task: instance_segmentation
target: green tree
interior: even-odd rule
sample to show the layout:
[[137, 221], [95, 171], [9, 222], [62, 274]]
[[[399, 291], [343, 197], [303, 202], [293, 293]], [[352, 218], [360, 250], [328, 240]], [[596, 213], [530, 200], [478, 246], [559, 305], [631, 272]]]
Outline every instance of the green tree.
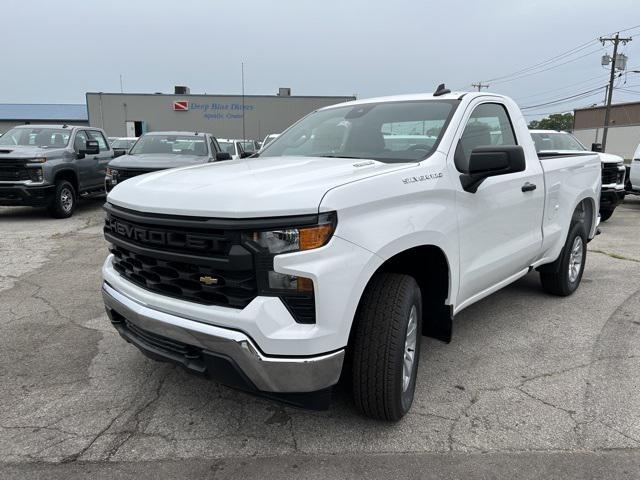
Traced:
[[529, 129], [544, 129], [549, 130], [570, 131], [573, 127], [573, 120], [574, 118], [573, 113], [561, 113], [557, 114], [552, 114], [540, 120], [534, 120], [529, 123]]

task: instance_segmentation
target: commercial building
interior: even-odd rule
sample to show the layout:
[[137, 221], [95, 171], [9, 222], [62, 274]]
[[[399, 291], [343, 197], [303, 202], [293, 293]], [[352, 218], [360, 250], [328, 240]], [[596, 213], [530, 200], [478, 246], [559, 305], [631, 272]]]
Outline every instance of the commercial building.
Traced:
[[190, 131], [209, 132], [220, 138], [242, 138], [244, 129], [244, 138], [261, 140], [268, 134], [281, 132], [300, 118], [318, 108], [356, 99], [352, 96], [290, 96], [290, 89], [281, 88], [278, 95], [224, 95], [190, 94], [188, 87], [175, 87], [175, 94], [94, 93], [90, 92], [86, 94], [86, 98], [90, 125], [103, 128], [109, 136], [137, 136], [148, 131]]
[[86, 105], [82, 104], [0, 104], [0, 133], [3, 133], [17, 125], [32, 124], [58, 124], [65, 123], [77, 125], [88, 125], [88, 119]]
[[[621, 156], [626, 159], [631, 158], [640, 141], [640, 102], [612, 104], [607, 139], [606, 152]], [[602, 137], [605, 113], [605, 106], [578, 109], [574, 111], [574, 125], [573, 132], [584, 145], [590, 148], [593, 143], [601, 143]]]

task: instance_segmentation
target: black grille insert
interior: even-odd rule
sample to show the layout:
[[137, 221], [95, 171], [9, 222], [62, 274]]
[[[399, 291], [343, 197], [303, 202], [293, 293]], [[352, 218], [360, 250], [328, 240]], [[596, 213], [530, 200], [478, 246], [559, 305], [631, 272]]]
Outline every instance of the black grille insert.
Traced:
[[607, 184], [622, 183], [622, 178], [623, 172], [618, 170], [617, 164], [604, 164], [602, 170], [602, 184]]
[[119, 172], [117, 177], [119, 181], [121, 181], [138, 176], [144, 174], [153, 172], [158, 170], [148, 169], [130, 169], [114, 168]]
[[121, 246], [115, 245], [110, 249], [114, 256], [113, 266], [115, 270], [130, 281], [142, 287], [154, 292], [188, 301], [212, 305], [219, 305], [237, 308], [245, 308], [257, 295], [257, 284], [254, 270], [237, 271], [217, 269], [213, 267], [189, 262], [169, 260], [136, 253]]
[[26, 168], [23, 163], [8, 162], [5, 160], [0, 160], [0, 181], [20, 181], [29, 180], [29, 174]]

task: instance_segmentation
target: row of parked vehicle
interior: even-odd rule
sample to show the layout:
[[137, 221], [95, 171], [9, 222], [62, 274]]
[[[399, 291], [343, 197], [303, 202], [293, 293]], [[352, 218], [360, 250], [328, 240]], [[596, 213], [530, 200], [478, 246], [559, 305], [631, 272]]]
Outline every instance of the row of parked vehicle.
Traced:
[[[101, 195], [109, 192], [116, 184], [134, 176], [155, 171], [217, 161], [245, 158], [257, 152], [261, 146], [260, 142], [251, 140], [217, 139], [212, 134], [193, 132], [151, 132], [139, 137], [107, 138], [104, 131], [94, 127], [63, 125], [26, 125], [13, 128], [0, 137], [0, 205], [44, 207], [56, 218], [66, 218], [72, 216], [79, 198]], [[265, 138], [264, 145], [272, 140], [274, 136], [270, 135]]]

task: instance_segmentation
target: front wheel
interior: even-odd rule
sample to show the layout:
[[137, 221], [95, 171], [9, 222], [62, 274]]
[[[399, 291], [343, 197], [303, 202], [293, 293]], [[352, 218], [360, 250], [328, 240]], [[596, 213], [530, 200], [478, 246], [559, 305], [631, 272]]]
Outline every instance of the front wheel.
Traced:
[[567, 296], [572, 294], [579, 286], [584, 270], [586, 259], [587, 239], [583, 223], [578, 222], [572, 225], [564, 247], [560, 256], [553, 266], [549, 271], [540, 271], [540, 277], [543, 288], [549, 293], [560, 296]]
[[600, 210], [601, 223], [606, 221], [611, 217], [614, 212], [613, 208], [609, 210]]
[[402, 418], [409, 410], [413, 401], [420, 351], [422, 324], [422, 300], [420, 288], [412, 276], [390, 273], [380, 273], [373, 278], [365, 291], [356, 315], [356, 322], [353, 349], [353, 389], [355, 406], [366, 416], [383, 420], [396, 421]]
[[72, 184], [69, 181], [64, 180], [56, 182], [55, 191], [49, 209], [50, 214], [55, 218], [68, 218], [73, 214], [76, 204], [76, 193]]

